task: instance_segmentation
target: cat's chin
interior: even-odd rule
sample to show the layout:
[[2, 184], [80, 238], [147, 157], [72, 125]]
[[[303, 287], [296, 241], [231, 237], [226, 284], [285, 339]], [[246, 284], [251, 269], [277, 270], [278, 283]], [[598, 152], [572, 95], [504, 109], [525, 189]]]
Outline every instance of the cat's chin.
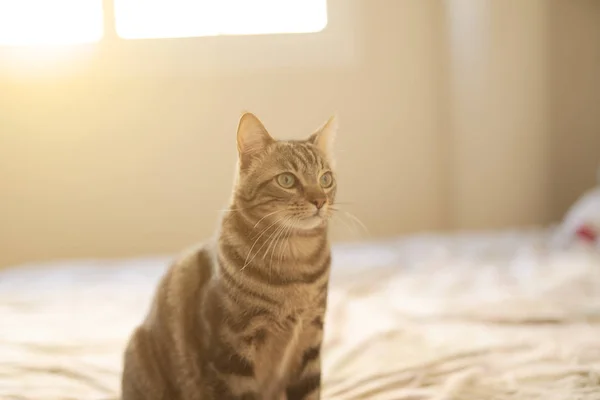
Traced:
[[307, 231], [323, 226], [325, 223], [325, 219], [322, 217], [318, 215], [314, 215], [306, 218], [304, 218], [299, 221], [295, 224], [298, 230], [305, 230]]

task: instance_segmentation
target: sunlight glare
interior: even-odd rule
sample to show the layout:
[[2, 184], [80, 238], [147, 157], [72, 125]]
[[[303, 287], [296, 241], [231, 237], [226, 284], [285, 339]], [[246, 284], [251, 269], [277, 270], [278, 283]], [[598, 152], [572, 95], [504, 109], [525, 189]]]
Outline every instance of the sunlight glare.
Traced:
[[103, 15], [102, 0], [0, 0], [0, 46], [59, 45], [87, 43], [99, 41], [103, 34]]
[[127, 39], [160, 38], [230, 35], [319, 32], [327, 25], [327, 0], [115, 0], [115, 14], [117, 35]]

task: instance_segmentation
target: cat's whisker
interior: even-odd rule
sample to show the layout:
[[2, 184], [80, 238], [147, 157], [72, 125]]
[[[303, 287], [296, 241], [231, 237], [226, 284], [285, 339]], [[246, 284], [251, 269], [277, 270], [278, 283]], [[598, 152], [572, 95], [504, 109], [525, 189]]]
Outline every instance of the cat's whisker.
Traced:
[[[269, 241], [268, 239], [263, 242], [263, 243], [255, 253], [250, 260], [248, 260], [253, 248], [256, 244], [259, 239], [263, 236], [266, 231], [272, 227], [277, 224], [279, 224], [286, 220], [286, 216], [282, 218], [278, 219], [270, 225], [269, 226], [269, 227], [262, 231], [261, 235], [257, 238], [250, 249], [243, 267], [239, 270], [242, 270], [246, 268], [256, 257], [261, 251], [264, 247]], [[274, 231], [269, 237], [269, 240], [274, 233]], [[277, 212], [282, 211], [286, 211], [285, 209], [284, 210], [280, 210]], [[275, 229], [278, 230], [279, 227]]]
[[267, 240], [269, 241], [269, 245], [263, 254], [263, 260], [265, 260], [272, 245], [277, 239], [283, 231], [287, 226], [286, 223], [291, 217], [287, 216], [289, 217], [285, 217], [280, 226], [271, 234]]
[[218, 210], [224, 214], [224, 218], [227, 215], [227, 216], [224, 220], [224, 222], [227, 222], [233, 217], [234, 213], [241, 211], [246, 210], [252, 209], [256, 207], [256, 205], [252, 205], [252, 206], [237, 208], [229, 208], [220, 210]]
[[339, 210], [341, 211], [347, 216], [351, 218], [352, 220], [357, 222], [363, 229], [368, 236], [370, 236], [370, 234], [369, 230], [363, 222], [357, 217], [353, 214], [349, 212], [344, 210]]
[[[280, 241], [282, 237], [288, 229], [288, 225], [289, 221], [291, 221], [293, 217], [291, 216], [283, 223], [283, 228], [280, 232], [276, 238], [275, 244], [271, 252], [271, 257], [269, 265], [269, 273], [271, 276], [273, 265], [273, 256], [275, 252], [277, 245]], [[265, 255], [268, 254], [268, 249], [265, 254]]]
[[[220, 212], [234, 212], [238, 211], [247, 210], [255, 208], [261, 204], [257, 204], [259, 205], [251, 205], [247, 207], [229, 207], [224, 209], [218, 210]], [[233, 204], [231, 205], [233, 206]]]
[[[290, 242], [289, 240], [292, 234], [295, 227], [295, 222], [299, 220], [299, 218], [294, 218], [290, 223], [290, 227], [286, 233], [287, 233], [287, 237], [285, 237], [281, 247], [280, 250], [280, 255], [279, 262], [280, 264], [282, 263], [284, 254], [288, 251]], [[283, 245], [285, 245], [285, 249], [284, 250]]]
[[291, 226], [292, 226], [291, 221], [293, 220], [293, 216], [291, 216], [286, 222], [286, 224], [283, 231], [282, 232], [278, 237], [278, 238], [277, 242], [273, 248], [271, 255], [270, 264], [272, 269], [273, 260], [273, 257], [276, 251], [277, 246], [278, 244], [281, 249], [281, 245], [284, 241], [288, 231], [289, 231]]
[[[248, 253], [243, 266], [240, 270], [240, 271], [245, 269], [248, 265], [256, 256], [260, 251], [266, 242], [262, 245], [250, 260], [248, 260], [251, 254], [253, 249], [262, 236], [272, 227], [276, 225], [278, 223], [282, 221], [282, 219], [278, 219], [273, 222], [273, 223], [263, 230], [261, 232], [253, 243]], [[282, 211], [284, 210], [279, 210]]]
[[281, 209], [283, 210], [277, 210], [273, 212], [267, 214], [258, 220], [258, 221], [253, 227], [254, 230], [260, 223], [261, 222], [266, 218], [277, 213], [284, 211], [286, 211], [286, 209]]
[[337, 217], [337, 220], [343, 223], [349, 231], [351, 231], [353, 234], [358, 235], [360, 236], [355, 227], [345, 220], [343, 219], [341, 214], [335, 214], [332, 216]]

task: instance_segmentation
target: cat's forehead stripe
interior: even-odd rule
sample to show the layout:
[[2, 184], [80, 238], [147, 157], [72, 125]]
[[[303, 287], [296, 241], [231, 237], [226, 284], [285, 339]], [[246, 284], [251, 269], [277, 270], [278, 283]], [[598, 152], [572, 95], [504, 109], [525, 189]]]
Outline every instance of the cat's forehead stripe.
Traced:
[[311, 164], [308, 154], [302, 147], [297, 147], [294, 152], [293, 156], [295, 156], [300, 160], [302, 164], [304, 169], [306, 170]]
[[307, 143], [296, 141], [288, 141], [286, 142], [281, 142], [278, 151], [280, 155], [280, 161], [285, 168], [300, 172], [312, 171], [315, 169], [323, 169], [325, 165], [324, 161], [313, 146]]
[[285, 167], [295, 171], [299, 171], [299, 166], [295, 159], [291, 157], [287, 157], [285, 160]]
[[323, 165], [323, 162], [320, 156], [316, 153], [314, 148], [311, 145], [303, 143], [295, 143], [292, 147], [292, 152], [291, 156], [299, 160], [302, 164], [303, 170], [312, 170], [317, 166], [322, 169]]
[[308, 164], [313, 165], [316, 163], [316, 157], [312, 151], [306, 145], [302, 145], [299, 147], [299, 151], [306, 157], [307, 161]]

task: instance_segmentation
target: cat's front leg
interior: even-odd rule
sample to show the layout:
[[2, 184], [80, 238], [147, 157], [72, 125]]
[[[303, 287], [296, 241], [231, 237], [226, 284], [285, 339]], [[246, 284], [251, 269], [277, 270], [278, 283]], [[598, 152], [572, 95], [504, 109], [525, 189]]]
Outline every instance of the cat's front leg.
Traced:
[[301, 377], [298, 381], [288, 387], [286, 391], [287, 400], [320, 400], [321, 382], [321, 373], [320, 372], [314, 372]]
[[287, 400], [320, 400], [321, 386], [321, 352], [323, 337], [324, 306], [321, 311], [305, 320], [310, 323], [305, 324], [305, 329], [303, 333], [301, 342], [304, 349], [300, 354], [297, 375], [289, 383], [286, 389]]
[[277, 383], [271, 385], [269, 389], [263, 391], [262, 395], [261, 400], [288, 400], [286, 393], [286, 389], [284, 384]]
[[279, 398], [278, 400], [288, 400], [286, 393], [282, 393]]
[[286, 388], [287, 400], [320, 400], [321, 384], [321, 359], [320, 357], [321, 343], [304, 351], [299, 377]]

